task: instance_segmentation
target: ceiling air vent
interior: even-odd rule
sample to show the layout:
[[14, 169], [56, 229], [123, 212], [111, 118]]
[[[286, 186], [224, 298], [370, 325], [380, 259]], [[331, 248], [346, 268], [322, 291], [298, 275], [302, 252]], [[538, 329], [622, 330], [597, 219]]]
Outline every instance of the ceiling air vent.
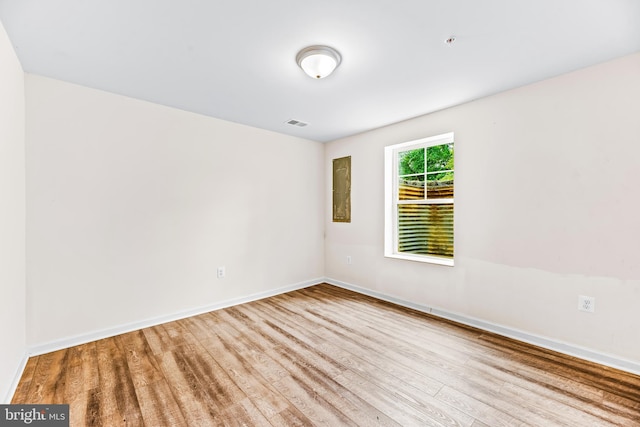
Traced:
[[308, 123], [292, 119], [289, 120], [284, 123], [286, 123], [290, 125], [300, 127], [304, 127], [308, 125]]

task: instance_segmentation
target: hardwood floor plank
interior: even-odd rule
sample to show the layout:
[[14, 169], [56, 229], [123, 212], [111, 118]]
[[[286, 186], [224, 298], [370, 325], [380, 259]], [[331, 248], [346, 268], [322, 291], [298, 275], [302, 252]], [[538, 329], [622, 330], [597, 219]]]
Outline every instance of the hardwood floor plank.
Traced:
[[153, 352], [142, 331], [136, 331], [120, 336], [127, 363], [140, 407], [140, 411], [145, 424], [161, 426], [186, 426], [187, 424], [166, 380], [162, 372]]
[[85, 397], [87, 403], [83, 405], [78, 404], [75, 402], [69, 402], [70, 406], [70, 418], [73, 426], [80, 426], [84, 425], [89, 426], [101, 426], [101, 408], [100, 391], [98, 387], [97, 387], [88, 391]]
[[68, 349], [57, 351], [40, 356], [30, 384], [28, 395], [28, 403], [38, 404], [43, 403], [62, 403], [63, 391], [66, 381], [66, 374], [68, 355]]
[[[415, 392], [413, 393], [406, 393], [402, 397], [409, 402], [413, 402], [414, 405], [422, 406], [425, 413], [430, 413], [433, 417], [430, 421], [449, 418], [453, 422], [462, 425], [469, 425], [473, 420], [451, 407], [447, 407], [431, 397], [427, 395], [416, 396]], [[396, 398], [398, 395], [397, 390], [407, 385], [399, 384], [398, 378], [393, 378], [389, 388], [394, 391], [388, 391], [392, 394], [395, 393]], [[283, 334], [283, 329], [279, 326], [283, 326], [285, 322], [279, 319], [278, 325], [270, 324], [271, 328]], [[270, 307], [266, 304], [257, 304], [263, 309], [268, 311]], [[453, 412], [453, 417], [446, 413]], [[296, 333], [292, 329], [291, 333]], [[264, 322], [269, 325], [268, 321]], [[287, 333], [285, 335], [291, 335]]]
[[142, 425], [141, 413], [135, 390], [135, 386], [129, 371], [120, 337], [114, 337], [96, 341], [96, 347], [98, 355], [99, 387], [96, 396], [100, 402], [98, 406], [98, 418], [112, 422], [122, 423], [126, 422], [130, 425]]
[[288, 409], [281, 412], [270, 418], [269, 420], [273, 427], [288, 427], [311, 426], [314, 424], [299, 411], [294, 407], [294, 410], [292, 411]]
[[202, 388], [203, 392], [207, 394], [210, 400], [218, 409], [221, 413], [227, 407], [245, 398], [246, 396], [231, 379], [223, 368], [218, 365], [210, 356], [206, 351], [195, 351], [192, 353], [185, 353], [182, 361], [187, 365]]
[[632, 418], [637, 417], [640, 421], [640, 401], [627, 398], [605, 390], [603, 402], [603, 407], [628, 418]]
[[640, 401], [640, 376], [626, 375], [615, 369], [603, 366], [552, 351], [491, 334], [483, 334], [482, 339], [500, 343], [500, 345], [517, 350], [517, 360], [557, 375], [573, 379], [577, 381], [586, 381], [597, 387], [602, 387], [633, 400]]
[[27, 399], [34, 375], [36, 371], [37, 365], [40, 359], [35, 357], [30, 357], [27, 361], [20, 380], [12, 398], [11, 403], [23, 402]]
[[70, 404], [69, 419], [69, 425], [72, 427], [80, 427], [88, 425], [97, 425], [95, 424], [89, 424], [86, 422], [87, 416], [86, 412], [87, 408], [86, 402], [88, 401], [91, 390], [87, 390], [79, 393], [69, 400], [66, 400], [64, 403]]
[[[372, 365], [356, 355], [362, 352], [362, 348], [358, 344], [359, 340], [355, 341], [347, 337], [341, 337], [331, 336], [332, 332], [328, 329], [320, 327], [317, 323], [297, 314], [294, 321], [288, 327], [285, 322], [286, 318], [292, 316], [292, 312], [283, 313], [274, 309], [267, 304], [257, 304], [258, 308], [267, 315], [277, 320], [278, 328], [286, 328], [288, 333], [296, 335], [299, 339], [320, 343], [315, 346], [338, 360], [347, 368], [353, 370], [362, 370], [369, 369], [371, 375], [376, 371], [392, 372], [396, 364], [391, 361], [385, 364]], [[442, 384], [427, 377], [420, 378], [415, 371], [410, 370], [405, 380], [418, 377], [417, 383], [427, 387], [424, 391], [433, 395], [438, 391]], [[343, 350], [342, 344], [355, 349], [351, 352]], [[379, 352], [373, 357], [382, 362]], [[404, 376], [398, 371], [393, 375], [399, 377]]]
[[[470, 351], [479, 345], [468, 339], [475, 331], [479, 337], [482, 332], [478, 330], [465, 330], [465, 337], [467, 344], [464, 349], [460, 348], [458, 330], [447, 328], [445, 323], [436, 321], [434, 317], [423, 313], [412, 313], [414, 316], [408, 316], [406, 311], [398, 311], [397, 307], [385, 305], [371, 305], [355, 298], [336, 300], [327, 297], [331, 295], [319, 289], [311, 289], [307, 291], [323, 298], [321, 309], [330, 312], [334, 318], [347, 317], [350, 325], [360, 326], [359, 332], [366, 333], [372, 329], [370, 325], [375, 325], [375, 331], [390, 336], [401, 345], [410, 351], [420, 350], [444, 356], [450, 360], [455, 360], [460, 363], [465, 363], [470, 355]], [[425, 318], [434, 323], [436, 327], [429, 327], [425, 322]], [[481, 351], [487, 352], [486, 346], [482, 346]], [[503, 350], [500, 355], [507, 355]]]
[[478, 420], [475, 420], [471, 427], [493, 427], [490, 425], [485, 424]]
[[612, 412], [605, 406], [602, 390], [562, 377], [558, 377], [536, 368], [532, 368], [522, 364], [517, 364], [504, 359], [499, 365], [494, 364], [497, 361], [473, 362], [483, 366], [487, 374], [503, 379], [506, 383], [518, 386], [534, 393], [557, 401], [615, 425], [624, 425], [630, 420], [623, 414]]
[[567, 400], [574, 399], [591, 403], [601, 403], [604, 397], [602, 389], [579, 382], [569, 378], [558, 376], [541, 369], [509, 359], [498, 359], [483, 357], [474, 357], [467, 364], [489, 375], [499, 378], [506, 382], [520, 384], [539, 390], [543, 388], [549, 390], [553, 390], [566, 396]]
[[130, 333], [121, 335], [120, 337], [125, 353], [128, 368], [131, 374], [132, 380], [136, 388], [164, 380], [164, 376], [161, 371], [153, 352], [146, 339], [143, 331], [135, 331]]
[[68, 362], [69, 366], [60, 399], [57, 403], [67, 403], [75, 409], [70, 412], [70, 426], [85, 426], [86, 412], [87, 408], [85, 403], [88, 398], [88, 394], [99, 385], [99, 378], [97, 354], [95, 343], [89, 343], [73, 347], [69, 349], [69, 358]]
[[[361, 425], [400, 426], [384, 414], [335, 381], [334, 378], [346, 369], [335, 360], [305, 344], [303, 340], [298, 339], [285, 331], [277, 325], [265, 320], [262, 324], [256, 323], [243, 329], [253, 339], [258, 339], [270, 336], [269, 341], [275, 345], [269, 351], [269, 355], [279, 360], [292, 377], [307, 385], [307, 392], [323, 398], [327, 402], [350, 419]], [[229, 324], [234, 323], [229, 318]]]
[[214, 328], [208, 329], [203, 321], [204, 315], [184, 320], [189, 323], [189, 328], [202, 343], [212, 357], [222, 366], [226, 366], [230, 377], [246, 396], [252, 399], [261, 412], [268, 419], [285, 410], [290, 409], [290, 405], [266, 379], [245, 359], [238, 355], [236, 351], [222, 339], [218, 337]]
[[352, 388], [358, 390], [358, 394], [372, 405], [392, 419], [404, 426], [470, 426], [474, 419], [460, 413], [455, 417], [448, 416], [447, 411], [441, 411], [440, 408], [425, 404], [424, 402], [412, 402], [398, 394], [392, 393], [363, 377], [351, 371], [347, 371], [335, 380], [347, 388]]
[[514, 417], [505, 412], [500, 410], [489, 404], [477, 400], [446, 385], [435, 397], [455, 407], [476, 419], [477, 420], [493, 427], [524, 427], [529, 426], [525, 422]]
[[[270, 344], [269, 352], [276, 358], [280, 360], [282, 365], [286, 368], [293, 364], [298, 364], [302, 363], [320, 370], [327, 376], [333, 377], [340, 374], [345, 368], [333, 358], [318, 350], [327, 344], [320, 340], [310, 341], [296, 335], [294, 330], [286, 329], [286, 325], [279, 326], [268, 320], [258, 323], [253, 323], [253, 326], [244, 328], [244, 335], [255, 342], [266, 339]], [[230, 325], [242, 327], [242, 317], [250, 321], [249, 313], [239, 308], [235, 310], [231, 310], [218, 314], [221, 320]]]
[[279, 380], [274, 384], [281, 394], [287, 398], [296, 408], [301, 413], [314, 425], [329, 426], [353, 426], [357, 424], [335, 408], [331, 403], [327, 401], [320, 395], [306, 385], [298, 378], [286, 376]]
[[526, 405], [528, 409], [551, 420], [558, 425], [581, 427], [587, 425], [610, 427], [616, 425], [588, 413], [556, 400], [554, 396], [548, 393], [544, 394], [536, 393], [513, 384], [506, 384], [502, 391], [503, 396], [508, 396], [509, 401]]
[[241, 401], [231, 406], [225, 410], [224, 417], [224, 424], [228, 426], [271, 426], [271, 424], [252, 402], [250, 398], [246, 398]]
[[196, 376], [185, 359], [189, 349], [186, 352], [184, 347], [179, 347], [171, 351], [157, 357], [164, 374], [169, 385], [174, 399], [180, 409], [187, 426], [200, 426], [219, 425], [222, 423], [220, 411], [214, 400], [210, 395], [210, 391], [208, 385], [201, 383]]
[[74, 349], [79, 347], [81, 351], [72, 353], [72, 355], [82, 366], [82, 374], [83, 390], [88, 391], [96, 388], [99, 384], [98, 352], [95, 341], [72, 348]]
[[358, 354], [361, 358], [385, 371], [391, 366], [403, 371], [410, 377], [422, 378], [422, 381], [436, 381], [443, 384], [453, 380], [459, 388], [471, 387], [497, 391], [502, 387], [503, 383], [487, 376], [474, 375], [472, 371], [462, 364], [456, 363], [428, 354], [408, 355], [396, 350], [393, 344], [372, 332], [365, 335], [352, 330], [350, 326], [343, 325], [312, 309], [307, 309], [303, 315], [310, 325], [316, 325], [314, 332], [328, 340], [338, 343], [340, 347], [353, 354]]
[[142, 329], [142, 331], [149, 346], [154, 354], [163, 354], [172, 350], [176, 345], [172, 342], [170, 338], [166, 332], [163, 324]]
[[[416, 401], [429, 401], [438, 391], [442, 387], [442, 383], [435, 382], [429, 378], [418, 375], [413, 371], [410, 373], [402, 369], [397, 369], [397, 364], [392, 363], [373, 365], [362, 359], [354, 354], [342, 350], [342, 346], [340, 342], [335, 345], [327, 343], [317, 351], [321, 352], [325, 352], [344, 366], [342, 370], [350, 370], [359, 374], [364, 377], [373, 381], [380, 386], [392, 391], [402, 389], [405, 396], [410, 399]], [[304, 327], [297, 331], [290, 327], [290, 334], [302, 334], [308, 328]], [[277, 330], [282, 329], [283, 323], [278, 321], [278, 326], [275, 325], [271, 326]], [[261, 305], [261, 309], [266, 309], [267, 307]]]
[[640, 377], [526, 344], [329, 285], [316, 286], [30, 358], [11, 402], [16, 403], [70, 403], [70, 426], [259, 426], [463, 426], [467, 427], [544, 426], [611, 426], [640, 427]]
[[188, 424], [184, 417], [180, 408], [171, 391], [171, 388], [164, 379], [137, 386], [136, 393], [140, 405], [140, 409], [145, 426], [173, 426], [177, 427], [182, 426], [187, 427]]
[[[283, 350], [279, 343], [267, 340], [268, 345], [262, 344], [266, 335], [251, 330], [253, 325], [244, 323], [240, 328], [245, 331], [226, 341], [228, 345], [234, 347], [239, 355], [247, 354], [258, 364], [254, 364], [259, 371], [266, 373], [269, 378], [272, 372], [278, 372], [278, 379], [275, 384], [277, 389], [302, 413], [315, 424], [338, 425], [356, 425], [343, 413], [344, 405], [343, 397], [337, 398], [316, 377], [314, 382], [309, 378], [310, 372], [302, 370], [288, 357], [287, 350]], [[258, 360], [254, 359], [256, 349], [263, 356]], [[300, 402], [305, 402], [300, 396], [306, 396], [306, 402], [300, 407]], [[237, 320], [238, 312], [235, 317], [231, 317]], [[226, 339], [222, 335], [220, 339]], [[329, 374], [323, 373], [329, 378]]]

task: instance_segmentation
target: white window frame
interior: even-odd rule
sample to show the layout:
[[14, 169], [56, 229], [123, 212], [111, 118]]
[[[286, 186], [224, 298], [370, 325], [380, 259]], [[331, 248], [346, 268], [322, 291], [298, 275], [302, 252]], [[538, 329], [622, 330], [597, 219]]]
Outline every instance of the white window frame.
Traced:
[[[398, 205], [398, 201], [396, 196], [398, 193], [398, 153], [415, 148], [427, 147], [445, 144], [454, 143], [454, 133], [451, 132], [439, 135], [406, 142], [385, 147], [385, 231], [384, 254], [385, 257], [416, 261], [448, 266], [454, 266], [454, 259], [443, 258], [435, 256], [423, 255], [406, 253], [398, 251], [398, 223], [397, 219]], [[446, 199], [445, 203], [453, 203], [453, 199]], [[443, 203], [443, 201], [434, 200], [429, 203]]]

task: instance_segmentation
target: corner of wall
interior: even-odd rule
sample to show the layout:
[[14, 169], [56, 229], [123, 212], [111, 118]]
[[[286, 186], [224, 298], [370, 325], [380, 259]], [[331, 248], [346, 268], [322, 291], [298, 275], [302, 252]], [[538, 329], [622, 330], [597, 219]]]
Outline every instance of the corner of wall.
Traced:
[[1, 22], [0, 24], [0, 152], [0, 220], [0, 263], [4, 266], [0, 271], [0, 291], [3, 297], [3, 305], [0, 311], [0, 324], [4, 325], [2, 345], [0, 349], [0, 396], [8, 396], [4, 399], [9, 401], [26, 360], [24, 355], [26, 344], [26, 261], [25, 242], [26, 204], [25, 113], [24, 73], [14, 50]]

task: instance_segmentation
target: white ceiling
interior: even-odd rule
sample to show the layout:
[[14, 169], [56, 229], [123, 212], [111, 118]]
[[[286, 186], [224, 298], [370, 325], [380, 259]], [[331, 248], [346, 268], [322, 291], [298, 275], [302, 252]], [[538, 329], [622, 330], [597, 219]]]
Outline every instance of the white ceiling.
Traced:
[[[640, 0], [268, 0], [0, 0], [0, 16], [25, 71], [269, 130], [319, 141], [328, 141], [420, 115], [621, 56], [640, 50]], [[344, 61], [334, 74], [322, 80], [312, 80], [298, 68], [294, 57], [301, 48], [314, 44], [325, 44], [337, 48]], [[284, 124], [290, 118], [310, 123], [304, 128]], [[443, 41], [453, 34], [457, 40], [451, 47]]]

